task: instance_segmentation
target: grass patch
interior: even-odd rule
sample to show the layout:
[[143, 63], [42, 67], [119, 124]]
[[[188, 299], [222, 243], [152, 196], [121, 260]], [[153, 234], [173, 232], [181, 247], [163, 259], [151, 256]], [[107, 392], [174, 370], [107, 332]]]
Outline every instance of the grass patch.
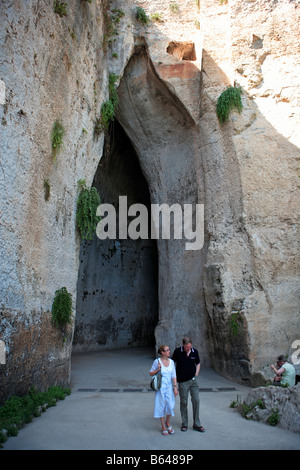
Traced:
[[259, 399], [255, 402], [250, 403], [249, 405], [244, 402], [242, 402], [240, 396], [237, 396], [237, 400], [234, 400], [230, 405], [231, 408], [237, 408], [240, 413], [244, 418], [249, 419], [247, 415], [252, 412], [255, 407], [257, 406], [261, 409], [265, 409], [265, 405], [261, 399]]
[[159, 22], [163, 22], [164, 21], [162, 16], [163, 15], [157, 12], [154, 13], [150, 15], [150, 19], [153, 21]]
[[110, 122], [114, 120], [115, 114], [116, 109], [118, 105], [118, 98], [116, 88], [116, 82], [119, 78], [116, 74], [112, 73], [109, 76], [109, 99], [101, 105], [101, 110], [100, 117], [96, 120], [95, 129], [95, 133], [97, 137], [103, 132], [108, 130]]
[[230, 319], [230, 328], [234, 336], [237, 336], [239, 332], [242, 325], [242, 320], [241, 316], [240, 311], [234, 311], [236, 312], [232, 312]]
[[40, 416], [43, 411], [50, 407], [55, 406], [57, 401], [65, 399], [65, 397], [71, 393], [70, 388], [63, 388], [59, 386], [54, 386], [49, 388], [46, 392], [40, 392], [32, 388], [28, 395], [21, 397], [17, 396], [13, 396], [6, 401], [3, 406], [0, 407], [0, 445], [7, 441], [7, 438], [13, 436], [17, 436], [19, 430], [26, 424], [32, 421], [33, 418]]
[[279, 412], [278, 409], [274, 410], [273, 408], [270, 416], [268, 417], [267, 422], [272, 426], [277, 426], [279, 424], [280, 418]]
[[67, 3], [63, 2], [59, 0], [53, 0], [53, 6], [54, 12], [58, 14], [60, 17], [67, 16]]
[[107, 131], [109, 126], [109, 123], [114, 120], [115, 112], [115, 107], [111, 101], [109, 100], [108, 100], [102, 104], [100, 117], [96, 120], [95, 131], [96, 136], [99, 136], [103, 131]]
[[137, 7], [136, 12], [136, 19], [140, 22], [145, 25], [147, 25], [149, 21], [149, 19], [144, 9], [140, 7]]
[[242, 91], [241, 88], [229, 87], [219, 96], [217, 103], [217, 110], [216, 108], [218, 118], [221, 124], [227, 121], [229, 116], [230, 111], [235, 108], [240, 114], [242, 110], [242, 106], [241, 95]]
[[51, 137], [52, 153], [53, 157], [55, 158], [58, 153], [60, 152], [63, 142], [63, 138], [65, 134], [65, 131], [61, 121], [58, 120], [54, 122], [52, 129]]
[[262, 400], [259, 399], [259, 400], [248, 405], [244, 403], [240, 404], [240, 411], [241, 415], [247, 419], [249, 419], [247, 416], [248, 414], [252, 412], [255, 407], [257, 406], [261, 409], [265, 409], [265, 407]]
[[[236, 408], [243, 417], [249, 420], [251, 419], [251, 414], [255, 407], [258, 407], [263, 410], [267, 408], [266, 407], [262, 399], [259, 399], [255, 402], [249, 403], [251, 404], [246, 404], [245, 402], [241, 402], [241, 400], [239, 396], [237, 396], [237, 400], [234, 400], [230, 405], [231, 408]], [[272, 407], [272, 412], [266, 420], [267, 423], [272, 426], [276, 426], [279, 424], [280, 420], [280, 416], [279, 411], [278, 409], [273, 409]]]
[[122, 17], [124, 17], [125, 14], [123, 10], [114, 8], [110, 12], [110, 6], [111, 0], [104, 0], [102, 3], [103, 17], [104, 21], [104, 25], [103, 46], [106, 51], [108, 44], [115, 40], [118, 35], [118, 27]]

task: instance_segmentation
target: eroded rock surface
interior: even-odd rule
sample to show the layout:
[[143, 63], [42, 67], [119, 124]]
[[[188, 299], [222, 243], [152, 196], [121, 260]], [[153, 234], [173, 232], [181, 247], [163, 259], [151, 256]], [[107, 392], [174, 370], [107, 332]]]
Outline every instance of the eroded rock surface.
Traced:
[[[199, 8], [194, 0], [113, 1], [110, 8], [123, 11], [113, 42], [108, 43], [105, 3], [74, 1], [67, 6], [67, 15], [62, 17], [53, 11], [52, 1], [24, 2], [13, 0], [1, 3], [0, 54], [1, 63], [0, 84], [1, 153], [0, 172], [1, 217], [0, 238], [1, 337], [6, 346], [6, 365], [1, 367], [2, 393], [68, 381], [74, 326], [64, 335], [57, 332], [51, 323], [51, 308], [55, 291], [65, 285], [72, 294], [76, 318], [76, 293], [86, 291], [78, 276], [80, 240], [75, 221], [79, 179], [91, 185], [103, 159], [104, 133], [97, 137], [94, 131], [103, 104], [108, 98], [108, 79], [110, 72], [118, 75], [119, 105], [117, 119], [133, 145], [148, 187], [151, 203], [201, 203], [205, 206], [204, 247], [197, 252], [185, 250], [185, 240], [158, 240], [158, 305], [155, 341], [176, 347], [185, 333], [191, 335], [205, 365], [212, 365], [221, 373], [240, 382], [255, 385], [264, 379], [263, 370], [277, 355], [289, 352], [300, 333], [299, 300], [299, 180], [297, 174], [299, 161], [299, 6], [296, 2], [235, 0], [224, 3], [202, 0]], [[242, 86], [243, 113], [232, 112], [228, 122], [221, 126], [216, 115], [216, 100], [228, 85]], [[51, 129], [57, 118], [64, 124], [65, 136], [61, 151], [54, 160], [51, 147]], [[135, 15], [136, 6], [142, 6], [151, 20], [146, 26], [138, 22]], [[107, 335], [107, 322], [98, 321], [100, 344]], [[44, 374], [39, 374], [41, 356], [47, 363]], [[96, 322], [109, 312], [98, 307]], [[46, 353], [45, 334], [50, 348]], [[28, 353], [31, 361], [23, 362]]]
[[300, 433], [300, 386], [298, 383], [297, 385], [286, 388], [276, 386], [260, 387], [250, 391], [245, 401], [246, 405], [251, 406], [252, 410], [247, 414], [247, 418], [267, 423], [271, 423], [271, 425], [277, 425], [282, 428], [293, 432]]

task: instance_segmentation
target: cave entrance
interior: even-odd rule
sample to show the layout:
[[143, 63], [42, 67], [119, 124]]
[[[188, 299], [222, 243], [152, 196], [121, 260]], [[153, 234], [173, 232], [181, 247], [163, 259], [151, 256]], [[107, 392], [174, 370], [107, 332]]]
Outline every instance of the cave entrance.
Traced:
[[167, 53], [174, 56], [175, 57], [179, 60], [196, 61], [197, 57], [196, 56], [196, 52], [194, 43], [190, 42], [179, 42], [171, 41], [168, 46], [166, 50]]
[[[150, 239], [119, 239], [117, 234], [116, 239], [100, 240], [96, 235], [93, 241], [83, 241], [80, 248], [80, 262], [78, 279], [76, 316], [73, 345], [73, 351], [92, 351], [155, 345], [154, 330], [158, 321], [158, 258], [156, 241]], [[127, 196], [128, 207], [136, 203], [142, 204], [147, 207], [150, 215], [150, 197], [147, 183], [142, 173], [136, 153], [130, 141], [119, 122], [115, 119], [105, 140], [104, 152], [97, 169], [93, 183], [100, 195], [101, 203], [108, 203], [115, 206], [117, 217], [119, 213], [119, 196]]]

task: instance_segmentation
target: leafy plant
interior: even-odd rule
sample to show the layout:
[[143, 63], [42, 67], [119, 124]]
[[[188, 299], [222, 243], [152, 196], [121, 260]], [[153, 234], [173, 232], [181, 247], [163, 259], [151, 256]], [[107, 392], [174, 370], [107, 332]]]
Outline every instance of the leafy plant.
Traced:
[[280, 417], [278, 409], [274, 410], [273, 408], [272, 411], [273, 413], [268, 417], [267, 421], [271, 426], [275, 426], [278, 425], [279, 421], [280, 421]]
[[156, 12], [150, 15], [151, 20], [159, 22], [163, 22], [163, 19], [161, 14]]
[[140, 7], [137, 7], [136, 12], [136, 19], [145, 25], [147, 25], [149, 21], [149, 19], [144, 9]]
[[117, 74], [111, 73], [109, 76], [109, 99], [101, 105], [101, 110], [100, 117], [96, 121], [95, 130], [95, 134], [98, 135], [103, 131], [107, 131], [109, 126], [110, 122], [114, 120], [115, 114], [116, 109], [118, 105], [118, 98], [116, 88], [116, 82], [118, 78]]
[[110, 12], [109, 8], [110, 0], [103, 0], [102, 5], [103, 10], [104, 26], [103, 44], [105, 49], [107, 48], [107, 44], [115, 40], [117, 35], [118, 35], [118, 31], [117, 27], [120, 22], [121, 18], [125, 15], [124, 11], [120, 9], [112, 9]]
[[243, 403], [239, 405], [239, 409], [242, 416], [248, 419], [250, 418], [247, 415], [252, 412], [255, 407], [257, 406], [261, 409], [265, 409], [265, 407], [263, 401], [260, 399], [255, 402], [253, 402], [248, 405], [244, 402]]
[[97, 209], [101, 202], [100, 197], [95, 187], [88, 189], [86, 185], [85, 181], [80, 181], [79, 184], [81, 187], [77, 202], [76, 222], [81, 234], [83, 239], [93, 240], [97, 224], [100, 220], [100, 217], [96, 215]]
[[229, 87], [219, 96], [217, 103], [217, 115], [220, 122], [223, 123], [227, 121], [229, 116], [230, 111], [234, 108], [240, 113], [242, 109], [241, 92], [241, 88]]
[[241, 399], [239, 395], [237, 395], [237, 399], [231, 402], [230, 407], [233, 408], [241, 406], [242, 402], [241, 404]]
[[[249, 403], [251, 404], [246, 404], [244, 401], [243, 404], [237, 396], [237, 400], [232, 402], [230, 405], [231, 408], [238, 408], [238, 410], [243, 417], [247, 419], [251, 418], [250, 412], [251, 414], [255, 407], [259, 407], [261, 409], [266, 409], [266, 408], [262, 399], [259, 399], [255, 402]], [[277, 426], [280, 420], [280, 415], [278, 409], [274, 410], [273, 408], [271, 415], [268, 417], [267, 422], [272, 426]]]
[[54, 324], [58, 327], [63, 327], [71, 322], [72, 318], [72, 297], [65, 287], [63, 287], [55, 292], [54, 300], [52, 306], [52, 319]]
[[113, 24], [115, 25], [120, 23], [120, 19], [125, 15], [124, 11], [120, 9], [112, 9], [111, 12], [111, 16]]
[[118, 98], [116, 88], [116, 83], [119, 77], [119, 76], [114, 73], [111, 73], [109, 76], [109, 98], [113, 105], [116, 110], [118, 103]]
[[41, 413], [51, 406], [55, 406], [57, 401], [65, 399], [65, 397], [71, 393], [71, 389], [54, 386], [43, 392], [36, 391], [33, 387], [30, 391], [28, 395], [21, 397], [17, 396], [13, 396], [6, 401], [3, 406], [0, 407], [0, 444], [6, 442], [7, 438], [18, 434], [19, 429], [27, 423], [31, 422], [33, 417], [37, 417], [41, 415]]
[[101, 107], [101, 113], [100, 117], [96, 122], [95, 131], [96, 135], [98, 135], [102, 132], [108, 129], [109, 125], [110, 122], [114, 120], [115, 112], [115, 108], [110, 100], [109, 100], [105, 102], [104, 102]]
[[288, 382], [286, 383], [280, 383], [280, 386], [283, 388], [288, 388], [289, 387], [289, 383]]
[[55, 13], [59, 14], [60, 17], [67, 16], [67, 3], [63, 2], [59, 0], [53, 0], [53, 8]]
[[52, 128], [51, 140], [52, 144], [52, 154], [55, 158], [57, 154], [58, 154], [61, 149], [63, 141], [63, 138], [65, 134], [65, 131], [61, 121], [57, 120], [54, 124]]

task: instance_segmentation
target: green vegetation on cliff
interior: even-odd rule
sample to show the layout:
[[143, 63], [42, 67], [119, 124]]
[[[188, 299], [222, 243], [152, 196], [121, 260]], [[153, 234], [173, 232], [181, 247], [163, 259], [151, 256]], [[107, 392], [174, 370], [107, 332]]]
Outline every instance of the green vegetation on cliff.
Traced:
[[228, 120], [229, 114], [231, 110], [235, 108], [240, 113], [242, 110], [241, 92], [242, 92], [241, 88], [229, 87], [219, 96], [217, 103], [217, 115], [219, 120], [222, 124]]

